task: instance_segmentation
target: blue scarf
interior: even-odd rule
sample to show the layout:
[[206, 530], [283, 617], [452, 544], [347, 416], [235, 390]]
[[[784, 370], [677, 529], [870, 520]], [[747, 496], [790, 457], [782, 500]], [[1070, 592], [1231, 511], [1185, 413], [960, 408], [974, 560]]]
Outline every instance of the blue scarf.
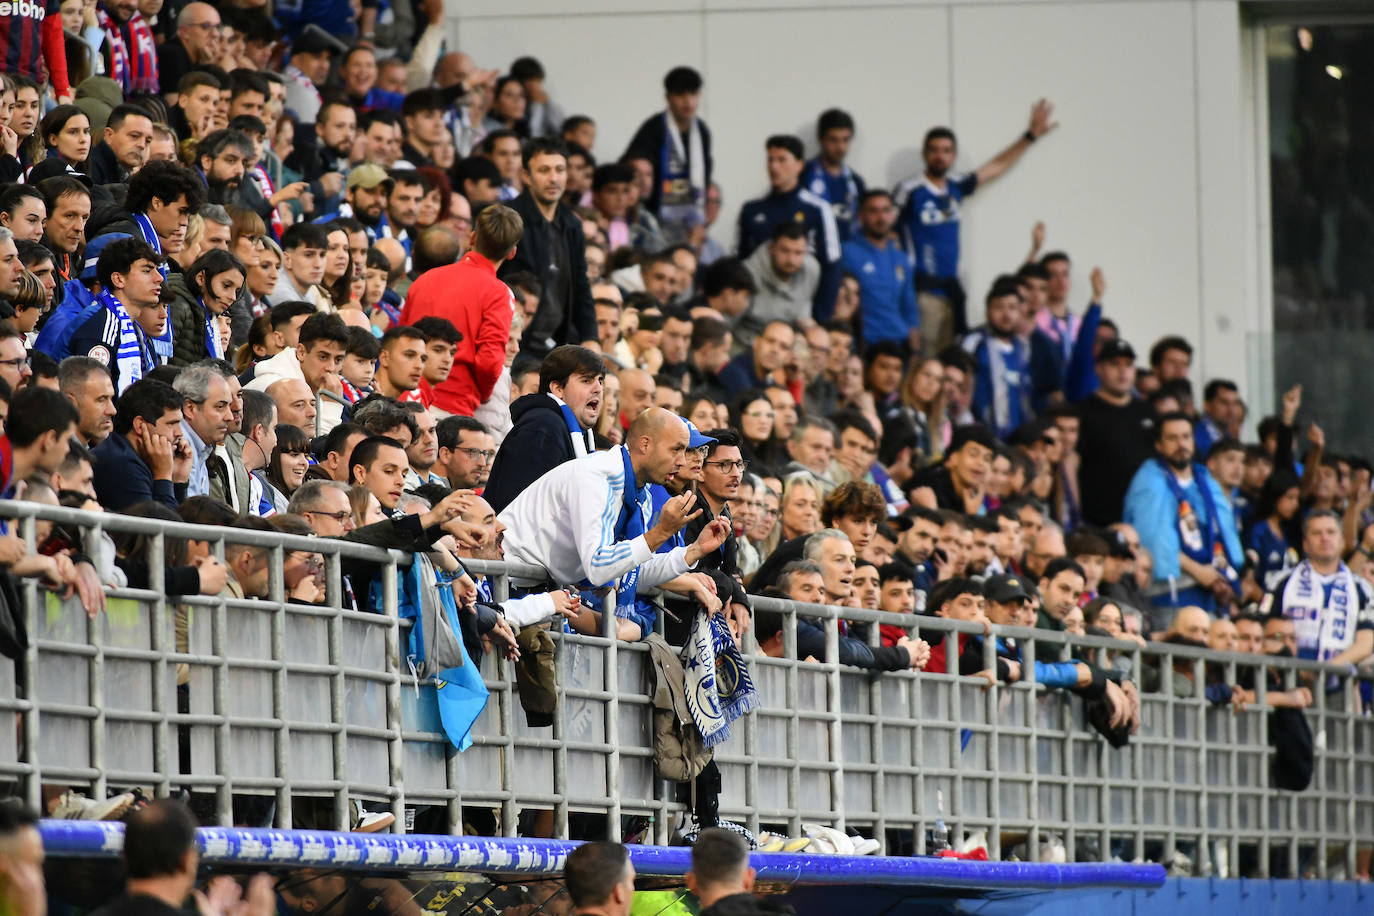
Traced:
[[[574, 413], [567, 404], [559, 402], [562, 415], [571, 437], [573, 451], [576, 458], [581, 458], [595, 451], [595, 446], [589, 430], [583, 430]], [[627, 475], [627, 481], [633, 481], [633, 473]]]
[[[1191, 547], [1185, 536], [1182, 511], [1176, 521], [1180, 550], [1196, 562], [1206, 565], [1215, 565], [1224, 574], [1234, 590], [1239, 594], [1239, 578], [1226, 556], [1220, 530], [1219, 517], [1209, 483], [1210, 478], [1204, 466], [1195, 463], [1191, 466], [1196, 487], [1201, 496], [1206, 517], [1205, 521], [1198, 519], [1202, 537], [1201, 547]], [[1186, 503], [1186, 497], [1171, 467], [1160, 459], [1156, 458], [1168, 487], [1180, 508]], [[1199, 515], [1196, 508], [1190, 506], [1195, 517]]]
[[119, 320], [119, 340], [114, 359], [118, 375], [119, 393], [123, 392], [127, 387], [140, 379], [159, 364], [156, 359], [149, 355], [143, 345], [143, 335], [122, 304], [106, 289], [102, 288], [96, 299]]
[[[134, 213], [132, 219], [142, 239], [160, 255], [164, 254], [159, 237], [147, 215], [143, 213]], [[165, 361], [170, 359], [174, 352], [172, 324], [168, 321], [162, 335], [152, 338], [150, 342], [155, 353]], [[165, 282], [169, 273], [165, 259], [158, 269]], [[210, 353], [214, 353], [215, 349], [211, 348]]]
[[683, 224], [689, 226], [704, 225], [705, 216], [704, 203], [706, 191], [705, 160], [703, 139], [699, 121], [694, 117], [689, 128], [686, 146], [669, 112], [665, 111], [663, 115], [664, 140], [659, 152], [659, 218], [661, 223]]
[[692, 718], [708, 747], [714, 747], [730, 738], [730, 723], [759, 705], [759, 699], [746, 664], [723, 617], [698, 609], [685, 651], [684, 668], [687, 705]]
[[1013, 335], [1010, 353], [1003, 353], [998, 340], [988, 329], [984, 329], [981, 340], [973, 352], [978, 368], [975, 384], [974, 406], [998, 438], [1004, 439], [1033, 416], [1029, 404], [1030, 388], [1029, 361], [1026, 344]]

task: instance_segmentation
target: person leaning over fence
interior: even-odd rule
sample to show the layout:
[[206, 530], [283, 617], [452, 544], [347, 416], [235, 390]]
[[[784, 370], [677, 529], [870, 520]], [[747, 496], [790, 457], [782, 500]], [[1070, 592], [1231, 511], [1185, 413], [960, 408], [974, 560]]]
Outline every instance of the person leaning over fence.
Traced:
[[[682, 419], [661, 408], [649, 408], [632, 422], [625, 445], [555, 467], [523, 491], [499, 516], [507, 528], [505, 541], [509, 559], [547, 568], [556, 581], [592, 591], [615, 585], [616, 636], [635, 642], [652, 631], [657, 611], [636, 592], [681, 576], [693, 568], [704, 553], [720, 548], [728, 532], [728, 523], [718, 518], [704, 529], [693, 544], [681, 546], [664, 555], [653, 551], [694, 517], [695, 496], [687, 493], [667, 501], [656, 524], [647, 525], [649, 508], [648, 483], [660, 483], [682, 468], [689, 436]], [[600, 613], [588, 607], [572, 625], [581, 633], [600, 633]], [[522, 626], [535, 620], [512, 620]], [[591, 595], [584, 595], [584, 603], [591, 603]]]
[[626, 846], [618, 843], [601, 841], [581, 844], [569, 854], [564, 865], [564, 879], [573, 907], [574, 916], [595, 914], [599, 916], [628, 916], [634, 896], [635, 870]]
[[686, 885], [699, 903], [701, 916], [762, 916], [766, 914], [793, 914], [794, 910], [790, 906], [754, 896], [756, 872], [749, 864], [749, 844], [740, 834], [721, 828], [709, 828], [701, 831], [692, 847], [691, 866], [684, 876]]

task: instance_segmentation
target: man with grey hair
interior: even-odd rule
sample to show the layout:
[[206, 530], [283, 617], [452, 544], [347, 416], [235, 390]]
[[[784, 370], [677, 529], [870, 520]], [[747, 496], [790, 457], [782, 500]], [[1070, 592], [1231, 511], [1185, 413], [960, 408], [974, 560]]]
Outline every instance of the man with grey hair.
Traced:
[[195, 259], [212, 249], [229, 250], [232, 236], [232, 220], [225, 207], [221, 204], [207, 203], [199, 211], [203, 221], [199, 247], [195, 253]]
[[808, 536], [803, 549], [803, 558], [818, 566], [823, 576], [823, 590], [826, 603], [838, 605], [845, 603], [850, 596], [857, 559], [857, 554], [847, 535], [838, 529], [828, 527]]
[[[838, 641], [838, 659], [841, 664], [883, 671], [923, 668], [929, 659], [929, 646], [922, 640], [903, 635], [893, 646], [870, 647], [863, 641], [847, 635], [840, 635]], [[821, 566], [808, 558], [787, 563], [779, 574], [775, 590], [794, 601], [813, 604], [826, 603], [825, 582], [826, 575]], [[756, 608], [754, 618], [755, 638], [761, 652], [773, 657], [781, 657], [783, 652], [783, 614]], [[796, 623], [797, 659], [826, 661], [826, 634], [821, 621], [798, 616]], [[823, 542], [833, 541], [833, 537], [827, 536]]]
[[834, 453], [836, 434], [835, 427], [829, 421], [819, 417], [805, 417], [794, 426], [788, 439], [787, 448], [791, 461], [784, 469], [785, 476], [805, 472], [826, 487], [826, 492], [834, 488], [835, 482], [828, 476]]
[[[231, 365], [221, 359], [207, 358], [193, 364], [192, 368], [205, 368], [215, 373], [226, 382], [230, 391], [230, 424], [224, 442], [217, 445], [207, 463], [210, 483], [209, 495], [229, 505], [240, 514], [264, 515], [265, 511], [261, 496], [262, 480], [255, 486], [250, 472], [266, 468], [268, 460], [246, 462], [244, 454], [246, 439], [242, 432], [244, 417], [244, 400], [241, 384]], [[272, 447], [275, 447], [275, 418], [272, 424]], [[259, 491], [257, 496], [252, 495], [255, 489]]]
[[0, 298], [12, 299], [18, 294], [20, 281], [25, 269], [19, 257], [13, 233], [9, 228], [0, 227]]
[[113, 430], [113, 420], [116, 413], [114, 385], [107, 369], [97, 360], [84, 356], [71, 356], [59, 363], [58, 376], [59, 391], [73, 403], [79, 415], [78, 431], [84, 442], [92, 448], [107, 438]]
[[[223, 444], [228, 435], [232, 418], [232, 396], [229, 384], [215, 369], [205, 366], [193, 366], [182, 370], [173, 383], [174, 389], [184, 398], [182, 428], [187, 441], [192, 448], [193, 456], [187, 491], [187, 496], [210, 495], [210, 477], [209, 460], [215, 448]], [[228, 492], [228, 481], [222, 481], [223, 492]]]
[[198, 65], [215, 62], [219, 53], [221, 18], [215, 7], [206, 2], [192, 2], [182, 8], [176, 19], [177, 36], [157, 47], [159, 88], [169, 104], [175, 103], [178, 93], [178, 85], [182, 77]]

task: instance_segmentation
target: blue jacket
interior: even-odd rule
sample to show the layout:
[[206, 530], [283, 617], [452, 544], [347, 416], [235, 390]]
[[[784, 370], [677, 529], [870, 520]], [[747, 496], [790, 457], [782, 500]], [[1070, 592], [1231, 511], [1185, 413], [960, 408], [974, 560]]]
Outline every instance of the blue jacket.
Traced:
[[881, 248], [860, 232], [842, 246], [842, 269], [857, 278], [860, 288], [864, 342], [869, 344], [881, 341], [907, 342], [910, 328], [919, 327], [919, 314], [908, 253], [896, 239], [891, 239]]
[[756, 248], [769, 242], [776, 227], [785, 222], [794, 221], [803, 223], [807, 230], [809, 250], [821, 265], [821, 278], [813, 303], [813, 318], [823, 324], [832, 314], [840, 279], [839, 263], [842, 255], [840, 239], [833, 212], [829, 203], [799, 184], [795, 189], [785, 193], [770, 192], [767, 196], [746, 202], [741, 208], [738, 225], [738, 257], [747, 258]]
[[730, 360], [718, 373], [717, 380], [731, 398], [748, 388], [767, 388], [767, 380], [759, 379], [754, 370], [752, 351], [746, 350]]
[[[1143, 546], [1149, 549], [1154, 559], [1154, 581], [1165, 582], [1181, 574], [1180, 554], [1181, 544], [1178, 530], [1179, 504], [1164, 476], [1167, 472], [1159, 460], [1147, 460], [1138, 469], [1127, 490], [1124, 502], [1124, 521], [1137, 529]], [[1240, 570], [1244, 563], [1244, 555], [1237, 532], [1230, 502], [1214, 479], [1199, 465], [1194, 465], [1194, 480], [1184, 489], [1185, 495], [1198, 493], [1198, 487], [1205, 486], [1209, 489], [1212, 503], [1218, 514], [1217, 526], [1226, 556], [1233, 569]], [[1192, 499], [1189, 504], [1202, 521], [1206, 521], [1207, 506], [1201, 499]]]
[[154, 480], [150, 469], [124, 435], [113, 433], [93, 449], [94, 458], [93, 481], [99, 503], [106, 511], [121, 512], [130, 506], [147, 501], [156, 501], [175, 511], [179, 504], [175, 485], [169, 480]]
[[101, 307], [85, 286], [78, 280], [69, 280], [63, 285], [64, 294], [60, 303], [52, 312], [35, 339], [33, 348], [51, 356], [57, 363], [71, 355], [70, 342], [75, 330]]

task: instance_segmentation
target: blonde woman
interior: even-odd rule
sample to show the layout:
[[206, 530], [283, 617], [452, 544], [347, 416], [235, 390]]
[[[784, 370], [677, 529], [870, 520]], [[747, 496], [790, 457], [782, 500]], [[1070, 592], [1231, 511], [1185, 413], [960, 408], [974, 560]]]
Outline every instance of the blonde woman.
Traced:
[[819, 487], [809, 475], [799, 474], [786, 479], [783, 483], [778, 524], [773, 527], [760, 553], [766, 557], [772, 553], [782, 541], [816, 532], [821, 529], [820, 509], [823, 496]]
[[944, 391], [944, 367], [938, 359], [932, 357], [914, 361], [909, 367], [899, 390], [900, 398], [898, 409], [900, 415], [910, 421], [917, 434], [918, 448], [925, 457], [925, 464], [939, 459], [948, 443], [952, 428], [947, 415], [947, 404]]

